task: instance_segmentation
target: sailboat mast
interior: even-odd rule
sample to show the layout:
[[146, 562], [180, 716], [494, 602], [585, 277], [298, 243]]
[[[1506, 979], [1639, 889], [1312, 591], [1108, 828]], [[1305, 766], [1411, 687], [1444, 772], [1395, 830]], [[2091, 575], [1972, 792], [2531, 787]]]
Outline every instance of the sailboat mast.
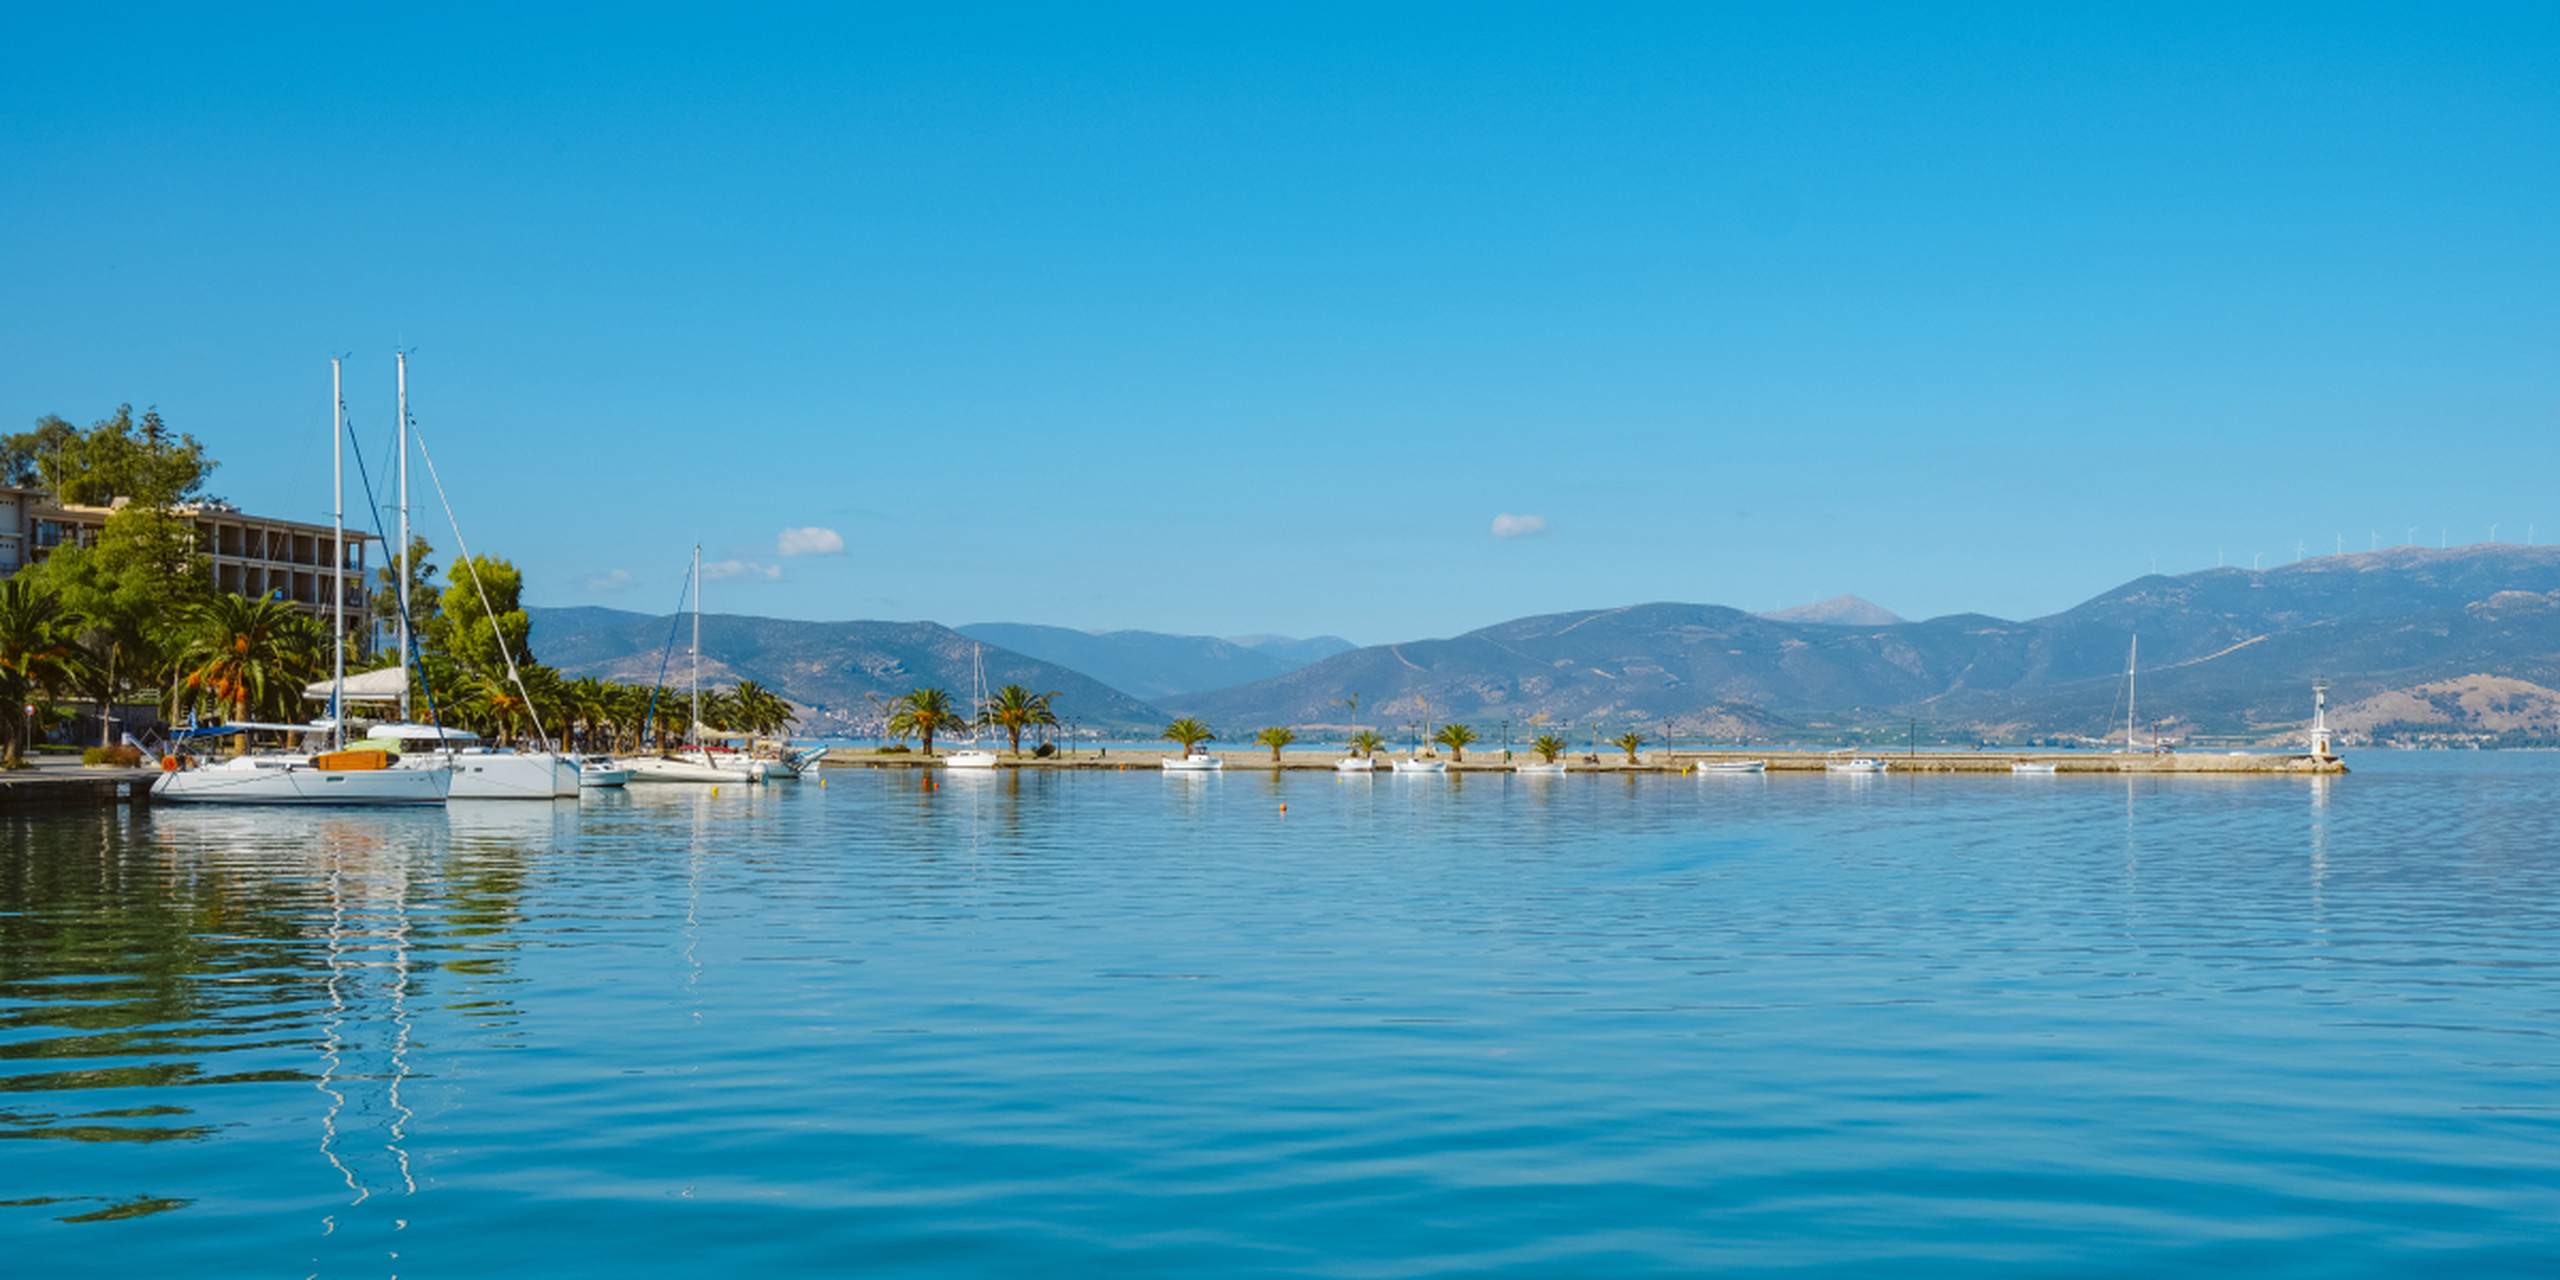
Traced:
[[335, 748], [344, 748], [345, 616], [345, 556], [343, 459], [345, 431], [341, 359], [332, 358], [333, 402], [333, 556], [331, 582], [333, 609], [333, 682], [331, 702], [332, 732]]
[[695, 603], [691, 651], [691, 682], [692, 722], [688, 725], [687, 742], [699, 749], [698, 732], [700, 724], [700, 706], [699, 673], [701, 604], [700, 597], [700, 547], [698, 543], [694, 553], [694, 597]]
[[404, 351], [396, 354], [398, 373], [398, 520], [399, 542], [392, 561], [397, 570], [397, 640], [399, 661], [403, 675], [399, 697], [400, 717], [404, 724], [411, 720], [410, 665], [410, 547], [408, 469], [408, 437], [409, 417], [406, 398], [406, 365]]
[[2132, 752], [2135, 747], [2134, 731], [2135, 721], [2134, 705], [2138, 649], [2138, 634], [2133, 637], [2129, 648], [2127, 690], [2127, 752]]

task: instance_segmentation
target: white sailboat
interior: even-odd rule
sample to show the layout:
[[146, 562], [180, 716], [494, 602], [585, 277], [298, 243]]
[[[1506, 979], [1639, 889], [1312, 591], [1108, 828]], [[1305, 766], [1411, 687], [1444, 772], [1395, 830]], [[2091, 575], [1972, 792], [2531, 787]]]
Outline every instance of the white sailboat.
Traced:
[[[449, 767], [454, 771], [451, 799], [576, 799], [581, 795], [583, 769], [575, 756], [553, 749], [506, 643], [498, 647], [509, 680], [523, 696], [538, 748], [533, 750], [497, 749], [480, 746], [478, 736], [430, 725], [403, 724], [386, 727], [399, 732], [406, 745], [400, 752], [399, 767]], [[452, 526], [461, 560], [481, 604], [494, 623], [495, 612], [441, 485], [422, 435], [417, 442]], [[411, 424], [406, 395], [406, 355], [398, 352], [398, 425], [403, 533], [406, 537], [406, 464], [411, 444]], [[408, 704], [405, 677], [401, 690], [404, 713]], [[402, 657], [406, 672], [409, 655], [404, 642]], [[385, 738], [384, 728], [375, 729], [373, 738]], [[406, 572], [399, 579], [405, 590]]]
[[686, 745], [682, 753], [618, 758], [613, 764], [627, 772], [628, 783], [751, 783], [754, 777], [744, 768], [715, 763], [701, 743], [699, 671], [701, 602], [700, 545], [694, 549], [693, 576], [694, 609], [691, 666], [691, 711]]
[[995, 750], [978, 746], [980, 726], [988, 699], [983, 670], [983, 644], [976, 644], [973, 653], [973, 678], [972, 715], [966, 747], [951, 753], [943, 762], [947, 768], [990, 770], [997, 768], [999, 756]]
[[1431, 728], [1427, 699], [1422, 699], [1423, 718], [1421, 742], [1414, 747], [1409, 758], [1393, 760], [1391, 764], [1394, 772], [1401, 774], [1424, 774], [1445, 773], [1448, 767], [1447, 762], [1424, 754], [1431, 743]]
[[[315, 754], [246, 755], [202, 767], [186, 767], [186, 756], [171, 757], [152, 789], [154, 801], [170, 803], [309, 804], [394, 806], [443, 804], [454, 776], [450, 769], [393, 767], [389, 752], [338, 750]], [[334, 494], [333, 568], [329, 580], [334, 610], [333, 691], [327, 728], [334, 746], [344, 747], [345, 599], [346, 564], [343, 501], [343, 449], [345, 433], [341, 361], [332, 358]]]

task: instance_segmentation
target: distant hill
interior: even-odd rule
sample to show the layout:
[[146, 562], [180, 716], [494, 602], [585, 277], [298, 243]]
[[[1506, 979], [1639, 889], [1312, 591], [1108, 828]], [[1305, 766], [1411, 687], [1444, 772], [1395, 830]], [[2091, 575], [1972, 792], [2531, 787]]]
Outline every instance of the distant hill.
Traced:
[[1860, 597], [1845, 594], [1826, 600], [1755, 615], [1771, 621], [1851, 626], [1888, 626], [1903, 623], [1904, 619]]
[[1241, 645], [1282, 661], [1293, 669], [1360, 647], [1349, 641], [1332, 635], [1300, 639], [1271, 635], [1226, 637], [1230, 643]]
[[[967, 701], [977, 643], [955, 631], [929, 622], [808, 622], [706, 613], [702, 619], [703, 679], [706, 685], [726, 685], [741, 679], [755, 679], [803, 708], [803, 734], [840, 734], [877, 717], [869, 697], [890, 698], [918, 686], [943, 686]], [[531, 609], [536, 656], [570, 676], [594, 675], [646, 684], [658, 680], [662, 667], [670, 687], [681, 689], [688, 678], [684, 636], [672, 656], [664, 649], [674, 617], [635, 615], [620, 624], [577, 629], [608, 610]], [[991, 688], [1017, 682], [1038, 691], [1057, 690], [1057, 711], [1087, 728], [1146, 729], [1151, 733], [1170, 719], [1152, 707], [1081, 673], [991, 644], [983, 648], [986, 679]]]
[[1141, 701], [1249, 683], [1272, 677], [1355, 647], [1333, 636], [1302, 640], [1273, 636], [1242, 637], [1232, 640], [1141, 631], [1088, 632], [1033, 624], [979, 623], [957, 628], [961, 634], [1085, 673]]
[[2450, 550], [2408, 548], [2326, 557], [2263, 571], [2224, 569], [2138, 579], [2055, 616], [2019, 623], [1975, 614], [1874, 626], [1775, 620], [1713, 605], [1663, 603], [1524, 618], [1448, 638], [1360, 649], [1248, 686], [1166, 699], [1167, 708], [1222, 724], [1345, 724], [1337, 699], [1358, 691], [1371, 724], [1417, 718], [1427, 700], [1434, 719], [1607, 721], [1690, 735], [1762, 717], [1771, 736], [1918, 717], [1941, 729], [2016, 736], [2101, 734], [2119, 717], [2128, 645], [2138, 632], [2142, 667], [2136, 697], [2142, 732], [2264, 734], [2307, 719], [2311, 680], [2332, 679], [2338, 703], [2457, 678], [2492, 675], [2547, 689], [2560, 684], [2560, 548], [2494, 545]]
[[539, 654], [546, 642], [588, 632], [630, 625], [650, 616], [638, 612], [592, 606], [575, 606], [556, 608], [528, 608], [532, 624], [529, 640]]

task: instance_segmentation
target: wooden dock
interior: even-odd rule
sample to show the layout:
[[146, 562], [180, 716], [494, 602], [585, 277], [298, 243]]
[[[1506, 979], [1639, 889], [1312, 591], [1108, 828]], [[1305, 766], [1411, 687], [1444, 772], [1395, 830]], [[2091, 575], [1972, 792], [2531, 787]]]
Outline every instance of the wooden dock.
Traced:
[[[2337, 775], [2350, 771], [2340, 756], [2273, 753], [2053, 753], [1998, 751], [1875, 753], [1869, 757], [1887, 762], [1887, 774], [2011, 774], [2015, 764], [2053, 765], [2056, 774]], [[1570, 773], [1687, 773], [1708, 762], [1763, 760], [1769, 773], [1825, 773], [1829, 764], [1850, 758], [1850, 753], [1834, 751], [1694, 751], [1672, 750], [1649, 752], [1632, 765], [1621, 752], [1603, 753], [1594, 764], [1584, 752], [1566, 756]], [[1042, 758], [1025, 753], [1000, 759], [998, 769], [1115, 771], [1134, 770], [1161, 771], [1158, 759], [1171, 751], [1117, 749], [1099, 752], [1088, 750]], [[1221, 751], [1226, 772], [1331, 772], [1338, 752], [1284, 751], [1276, 763], [1266, 748]], [[940, 756], [837, 747], [822, 762], [828, 768], [934, 769], [945, 765]], [[1509, 773], [1516, 763], [1536, 761], [1534, 753], [1516, 752], [1505, 762], [1498, 748], [1491, 752], [1475, 751], [1449, 768], [1452, 773]]]
[[76, 767], [42, 766], [19, 771], [0, 772], [0, 813], [103, 808], [121, 805], [149, 805], [151, 784], [159, 773], [152, 769], [117, 769]]

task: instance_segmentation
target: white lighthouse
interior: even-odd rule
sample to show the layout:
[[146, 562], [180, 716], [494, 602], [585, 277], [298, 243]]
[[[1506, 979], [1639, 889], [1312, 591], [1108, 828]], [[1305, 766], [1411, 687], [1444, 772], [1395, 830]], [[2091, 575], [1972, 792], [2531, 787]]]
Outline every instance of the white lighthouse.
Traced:
[[2332, 755], [2330, 734], [2325, 722], [2325, 698], [2327, 687], [2326, 682], [2315, 682], [2314, 688], [2315, 700], [2315, 717], [2311, 732], [2311, 751], [2315, 756], [2326, 757]]

